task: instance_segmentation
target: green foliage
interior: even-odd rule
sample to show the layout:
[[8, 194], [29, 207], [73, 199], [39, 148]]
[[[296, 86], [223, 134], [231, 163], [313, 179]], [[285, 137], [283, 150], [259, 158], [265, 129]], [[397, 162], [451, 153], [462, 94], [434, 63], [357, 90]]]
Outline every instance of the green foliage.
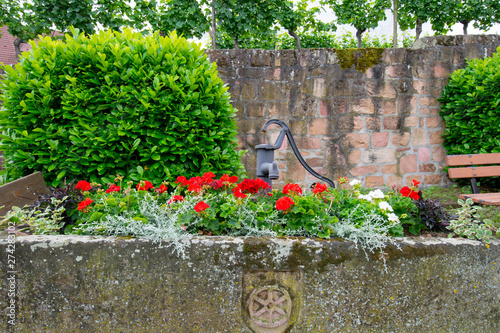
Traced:
[[[460, 236], [483, 241], [488, 244], [494, 237], [500, 237], [500, 228], [495, 227], [492, 221], [488, 219], [480, 222], [477, 211], [483, 208], [481, 206], [473, 206], [472, 199], [468, 198], [465, 202], [459, 198], [458, 202], [461, 207], [457, 210], [458, 216], [458, 220], [451, 220], [448, 229], [452, 230], [456, 234]], [[448, 236], [451, 237], [453, 233]]]
[[473, 23], [474, 27], [485, 30], [491, 28], [494, 23], [500, 23], [500, 2], [496, 0], [447, 0], [445, 1], [432, 1], [435, 5], [439, 6], [439, 12], [433, 12], [431, 19], [432, 28], [436, 31], [442, 31], [457, 23], [463, 24], [464, 35], [467, 35], [467, 28], [470, 23]]
[[445, 122], [446, 126], [443, 146], [447, 149], [447, 154], [452, 155], [482, 153], [500, 153], [500, 56], [497, 52], [490, 58], [470, 60], [466, 68], [455, 71], [451, 76], [448, 85], [444, 88], [442, 97], [438, 100], [442, 103], [440, 114]]
[[443, 22], [444, 18], [443, 12], [441, 6], [441, 1], [435, 0], [398, 0], [398, 23], [401, 29], [404, 30], [416, 28], [416, 38], [419, 38], [422, 29], [422, 25], [432, 19], [433, 25], [433, 30], [441, 33], [446, 32], [444, 28], [444, 24], [440, 24], [439, 22]]
[[94, 181], [102, 179], [108, 183], [118, 174], [137, 181], [145, 176], [158, 183], [179, 175], [189, 176], [210, 170], [219, 173], [240, 173], [243, 169], [240, 159], [241, 153], [236, 152], [234, 109], [230, 103], [230, 96], [223, 82], [217, 75], [217, 71], [197, 45], [173, 34], [167, 38], [156, 35], [145, 37], [126, 28], [123, 33], [104, 31], [88, 37], [76, 30], [66, 37], [66, 42], [54, 41], [47, 37], [39, 41], [15, 68], [3, 66], [7, 74], [1, 85], [3, 106], [0, 116], [0, 125], [4, 131], [0, 148], [5, 151], [6, 165], [9, 176], [14, 178], [40, 170], [50, 185], [57, 186], [63, 179], [84, 178]]
[[17, 226], [28, 229], [35, 234], [58, 234], [64, 225], [63, 216], [65, 209], [63, 202], [68, 198], [64, 197], [59, 200], [52, 197], [50, 205], [43, 210], [27, 208], [26, 207], [22, 209], [16, 206], [12, 207], [12, 211], [11, 209], [0, 223], [1, 225], [8, 221], [12, 222]]
[[[300, 39], [302, 48], [329, 48], [344, 49], [357, 47], [357, 39], [350, 31], [346, 32], [339, 36], [329, 31], [310, 30], [305, 32], [299, 31]], [[297, 49], [297, 44], [294, 38], [287, 33], [278, 33], [267, 38], [260, 38], [256, 35], [246, 39], [240, 40], [240, 47], [250, 49], [265, 49], [269, 50], [282, 49]], [[379, 37], [375, 36], [373, 37], [366, 33], [362, 39], [362, 48], [392, 48], [392, 39], [384, 35]], [[226, 34], [221, 34], [217, 40], [217, 44], [222, 49], [232, 49], [234, 46], [234, 41]], [[413, 38], [409, 36], [406, 36], [398, 42], [400, 47], [407, 47], [413, 42]], [[205, 46], [210, 49], [210, 44]]]
[[391, 8], [391, 0], [320, 0], [323, 5], [327, 4], [332, 8], [336, 15], [338, 24], [348, 24], [357, 29], [356, 36], [358, 40], [357, 48], [361, 48], [362, 35], [366, 30], [377, 27], [379, 22], [386, 19], [385, 10]]

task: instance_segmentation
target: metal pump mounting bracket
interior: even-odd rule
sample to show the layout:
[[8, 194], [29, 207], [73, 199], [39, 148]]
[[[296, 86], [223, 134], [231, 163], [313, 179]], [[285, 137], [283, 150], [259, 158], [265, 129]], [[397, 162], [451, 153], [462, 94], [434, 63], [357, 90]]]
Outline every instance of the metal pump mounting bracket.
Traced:
[[301, 155], [295, 143], [289, 127], [282, 121], [277, 119], [271, 119], [265, 123], [262, 129], [262, 132], [266, 132], [268, 126], [272, 124], [278, 124], [282, 129], [274, 145], [268, 144], [262, 144], [255, 146], [257, 153], [257, 177], [267, 182], [272, 188], [272, 179], [279, 179], [279, 174], [277, 162], [274, 161], [274, 151], [280, 148], [286, 135], [295, 155], [304, 168], [315, 177], [324, 181], [329, 184], [333, 188], [335, 188], [333, 181], [316, 173], [305, 161]]

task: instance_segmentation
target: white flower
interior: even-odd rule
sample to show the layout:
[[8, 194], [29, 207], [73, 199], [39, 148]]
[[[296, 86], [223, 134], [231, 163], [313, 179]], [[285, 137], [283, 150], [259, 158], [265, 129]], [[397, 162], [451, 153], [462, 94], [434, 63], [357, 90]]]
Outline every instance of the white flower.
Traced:
[[388, 215], [388, 219], [389, 221], [393, 221], [395, 222], [399, 221], [398, 216], [393, 213], [389, 213]]
[[362, 199], [372, 202], [373, 200], [373, 198], [369, 195], [367, 195], [359, 194], [358, 199]]
[[352, 186], [359, 185], [360, 183], [360, 181], [356, 179], [353, 179], [349, 184]]
[[387, 210], [391, 212], [393, 212], [393, 209], [387, 202], [383, 201], [379, 203], [379, 206], [381, 210]]
[[368, 195], [372, 197], [373, 198], [378, 198], [383, 199], [385, 196], [383, 192], [379, 189], [378, 189], [374, 191], [370, 191]]

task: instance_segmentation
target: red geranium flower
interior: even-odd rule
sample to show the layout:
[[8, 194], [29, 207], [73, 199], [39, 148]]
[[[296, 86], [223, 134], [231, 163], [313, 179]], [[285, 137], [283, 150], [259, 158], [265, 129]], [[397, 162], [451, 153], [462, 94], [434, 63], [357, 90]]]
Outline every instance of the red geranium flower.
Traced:
[[207, 184], [212, 182], [214, 177], [215, 177], [215, 174], [211, 172], [206, 172], [202, 177], [203, 183]]
[[141, 181], [137, 186], [137, 190], [142, 191], [147, 191], [152, 188], [154, 188], [151, 182], [149, 181]]
[[418, 193], [419, 192], [414, 191], [407, 186], [404, 186], [400, 191], [401, 194], [405, 197], [409, 197], [415, 200], [421, 199]]
[[238, 179], [238, 177], [236, 176], [230, 176], [226, 174], [224, 174], [220, 179], [224, 185], [233, 184], [233, 183], [237, 183]]
[[75, 188], [80, 190], [83, 191], [88, 191], [92, 188], [89, 182], [82, 180], [80, 181], [78, 181], [75, 187]]
[[261, 189], [265, 190], [269, 188], [270, 187], [268, 183], [263, 180], [259, 178], [257, 179], [244, 179], [241, 183], [236, 186], [240, 188], [240, 189], [242, 193], [256, 193]]
[[197, 192], [195, 193], [200, 193], [202, 189], [202, 187], [198, 184], [191, 184], [189, 185], [187, 190], [190, 191]]
[[183, 176], [180, 176], [176, 179], [175, 183], [182, 186], [188, 186], [189, 184], [187, 178]]
[[298, 184], [292, 184], [288, 183], [290, 184], [286, 184], [283, 189], [283, 194], [287, 194], [290, 192], [294, 192], [299, 195], [302, 195], [302, 190]]
[[166, 192], [168, 190], [168, 186], [167, 186], [163, 184], [161, 184], [157, 190], [156, 191], [156, 192], [161, 194], [162, 193]]
[[197, 203], [194, 208], [195, 211], [198, 212], [204, 211], [206, 209], [210, 207], [209, 205], [202, 201], [201, 201]]
[[278, 199], [275, 206], [277, 210], [281, 210], [285, 213], [289, 210], [291, 206], [295, 204], [293, 200], [289, 197], [283, 197], [279, 199]]
[[233, 193], [236, 198], [246, 198], [247, 196], [246, 194], [242, 193], [240, 188], [238, 187], [237, 187], [233, 189]]
[[78, 210], [82, 211], [93, 202], [93, 200], [89, 198], [86, 198], [86, 199], [79, 203], [78, 208]]
[[179, 195], [175, 195], [166, 203], [169, 204], [170, 204], [174, 202], [180, 202], [184, 201], [184, 197]]
[[418, 181], [414, 179], [412, 182], [413, 182], [413, 186], [418, 187], [418, 185], [421, 183], [419, 182]]
[[317, 183], [315, 187], [313, 188], [312, 192], [316, 194], [324, 192], [329, 192], [326, 185], [325, 184]]
[[118, 192], [121, 190], [121, 187], [119, 186], [114, 185], [116, 184], [111, 184], [109, 188], [105, 191], [105, 193]]

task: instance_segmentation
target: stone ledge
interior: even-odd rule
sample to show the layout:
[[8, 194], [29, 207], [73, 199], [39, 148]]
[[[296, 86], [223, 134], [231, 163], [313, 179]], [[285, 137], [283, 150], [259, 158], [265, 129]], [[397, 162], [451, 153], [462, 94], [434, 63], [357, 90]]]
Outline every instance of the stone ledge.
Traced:
[[[66, 331], [83, 332], [285, 332], [341, 332], [384, 331], [410, 332], [449, 331], [497, 332], [500, 327], [500, 241], [493, 241], [488, 249], [480, 242], [463, 239], [405, 238], [397, 241], [397, 246], [388, 246], [382, 254], [366, 254], [348, 241], [295, 238], [196, 237], [184, 243], [184, 256], [175, 253], [172, 241], [165, 241], [160, 245], [145, 239], [79, 236], [25, 236], [16, 238], [17, 331], [31, 331], [35, 329], [46, 332]], [[0, 280], [6, 281], [8, 272], [6, 260], [0, 263]], [[281, 309], [272, 315], [263, 308], [270, 305]], [[9, 243], [4, 238], [0, 243], [0, 251], [5, 251]], [[6, 309], [7, 298], [0, 298], [0, 308]], [[5, 331], [7, 323], [3, 321], [0, 326]]]

